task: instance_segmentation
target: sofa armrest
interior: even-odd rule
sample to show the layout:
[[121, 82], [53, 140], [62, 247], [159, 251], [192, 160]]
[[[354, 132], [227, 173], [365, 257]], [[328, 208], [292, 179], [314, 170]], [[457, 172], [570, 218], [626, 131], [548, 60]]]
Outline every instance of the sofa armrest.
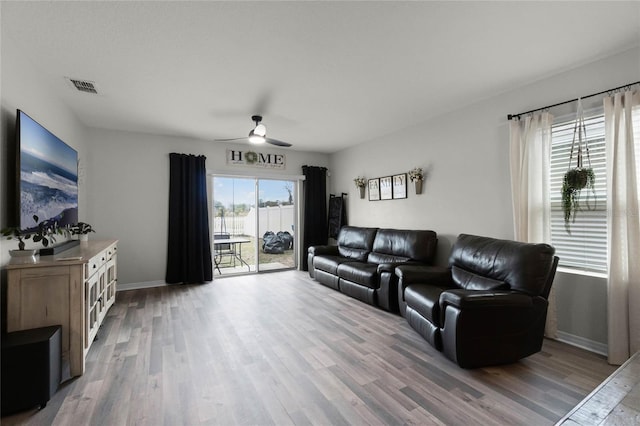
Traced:
[[442, 287], [453, 287], [453, 282], [451, 276], [451, 272], [449, 268], [444, 267], [410, 264], [397, 266], [395, 269], [395, 275], [398, 279], [397, 290], [398, 308], [401, 315], [405, 317], [406, 309], [406, 302], [404, 296], [404, 291], [406, 287], [412, 284], [433, 284]]
[[424, 266], [424, 264], [419, 262], [409, 260], [409, 261], [382, 263], [378, 265], [377, 273], [380, 274], [383, 272], [388, 272], [395, 276], [395, 271], [396, 267], [401, 266], [407, 266], [411, 265], [418, 266]]
[[338, 248], [338, 246], [334, 245], [322, 245], [318, 246], [310, 246], [308, 249], [308, 253], [314, 255], [336, 255], [339, 253]]
[[472, 368], [510, 363], [539, 351], [542, 345], [548, 303], [544, 298], [510, 290], [475, 290], [451, 289], [441, 293], [439, 301], [440, 305], [442, 350], [445, 355], [463, 368]]
[[400, 263], [383, 263], [378, 265], [377, 270], [377, 274], [379, 275], [384, 272], [394, 273], [395, 269], [395, 268]]
[[379, 306], [391, 312], [398, 312], [400, 308], [398, 301], [398, 278], [395, 272], [395, 268], [400, 265], [423, 265], [425, 264], [412, 260], [408, 260], [406, 261], [380, 263], [377, 267], [377, 273], [379, 280], [379, 287], [376, 291]]
[[443, 312], [447, 306], [453, 306], [461, 309], [513, 308], [529, 308], [533, 306], [533, 297], [523, 293], [507, 290], [503, 291], [489, 290], [475, 290], [454, 289], [444, 291], [440, 296], [439, 302]]

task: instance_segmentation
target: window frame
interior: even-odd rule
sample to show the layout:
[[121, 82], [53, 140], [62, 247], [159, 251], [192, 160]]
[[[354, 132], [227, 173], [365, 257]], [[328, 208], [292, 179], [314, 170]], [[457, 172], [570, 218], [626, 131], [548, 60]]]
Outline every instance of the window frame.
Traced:
[[[556, 245], [556, 253], [560, 258], [559, 271], [575, 274], [602, 277], [606, 278], [608, 274], [608, 236], [605, 235], [604, 242], [605, 254], [606, 252], [604, 267], [599, 268], [579, 267], [568, 265], [563, 261], [562, 246], [558, 253], [558, 247], [554, 242], [554, 233], [552, 228], [551, 233], [552, 244]], [[608, 235], [608, 215], [611, 214], [608, 204], [609, 200], [606, 191], [608, 189], [606, 180], [607, 176], [606, 166], [607, 162], [606, 155], [606, 140], [604, 143], [604, 153], [603, 157], [604, 165], [596, 175], [596, 187], [599, 185], [603, 186], [605, 190], [604, 194], [598, 195], [598, 203], [603, 203], [605, 222], [604, 230]], [[633, 133], [635, 137], [634, 142], [634, 149], [638, 188], [640, 188], [640, 105], [635, 105], [632, 111], [632, 121]], [[557, 209], [557, 205], [553, 198], [557, 196], [558, 186], [552, 184], [554, 170], [552, 165], [549, 175], [550, 183], [550, 215], [552, 222], [554, 213]], [[556, 118], [552, 126], [551, 151], [552, 158], [554, 151], [554, 140], [553, 135], [554, 127], [562, 125], [571, 122], [575, 122], [575, 113], [573, 114], [561, 116]], [[598, 116], [602, 118], [604, 124], [604, 107], [590, 109], [585, 111], [584, 116], [588, 119]], [[603, 124], [602, 134], [604, 139], [604, 126]], [[553, 163], [553, 159], [549, 163]], [[567, 170], [565, 169], [562, 174]]]

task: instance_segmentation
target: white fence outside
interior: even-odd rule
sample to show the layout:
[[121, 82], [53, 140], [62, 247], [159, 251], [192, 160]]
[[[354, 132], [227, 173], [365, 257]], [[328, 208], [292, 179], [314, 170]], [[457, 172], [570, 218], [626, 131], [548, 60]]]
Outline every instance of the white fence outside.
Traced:
[[256, 212], [255, 208], [251, 208], [247, 215], [242, 217], [230, 216], [224, 218], [224, 228], [221, 221], [221, 217], [214, 217], [214, 232], [222, 232], [226, 227], [226, 232], [232, 235], [244, 235], [256, 237], [262, 237], [266, 231], [271, 231], [275, 233], [282, 231], [287, 231], [293, 235], [294, 234], [295, 214], [293, 205], [283, 205], [285, 206], [263, 207], [258, 209], [259, 218], [258, 223], [259, 229], [256, 233]]
[[244, 227], [245, 223], [245, 217], [235, 217], [233, 216], [224, 218], [224, 226], [222, 226], [222, 218], [218, 216], [214, 218], [213, 233], [225, 232], [234, 235], [245, 235]]

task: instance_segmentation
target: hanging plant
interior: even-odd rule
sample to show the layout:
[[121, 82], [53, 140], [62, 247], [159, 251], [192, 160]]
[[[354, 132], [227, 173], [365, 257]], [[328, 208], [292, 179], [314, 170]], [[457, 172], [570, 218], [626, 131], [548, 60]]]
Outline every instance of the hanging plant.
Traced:
[[[596, 197], [594, 186], [595, 182], [595, 175], [591, 166], [582, 106], [580, 98], [578, 100], [578, 109], [569, 161], [569, 170], [564, 174], [562, 189], [562, 206], [564, 214], [565, 229], [570, 234], [570, 223], [575, 221], [577, 211], [581, 209], [580, 199], [581, 191], [586, 188], [592, 192], [594, 197], [593, 207], [589, 201], [589, 192], [587, 192], [586, 201], [587, 210], [591, 210], [595, 207]], [[583, 167], [583, 144], [587, 160], [588, 167]], [[575, 151], [576, 155], [576, 167], [571, 167]], [[576, 136], [577, 138], [577, 147], [576, 144]]]
[[[568, 232], [570, 232], [569, 225], [573, 215], [573, 221], [575, 221], [576, 212], [581, 209], [579, 200], [581, 191], [585, 187], [593, 192], [595, 200], [595, 192], [594, 187], [595, 179], [595, 175], [592, 168], [575, 168], [566, 172], [564, 176], [562, 190], [562, 203], [564, 214], [565, 226]], [[588, 200], [589, 200], [587, 195], [587, 205], [591, 210]]]

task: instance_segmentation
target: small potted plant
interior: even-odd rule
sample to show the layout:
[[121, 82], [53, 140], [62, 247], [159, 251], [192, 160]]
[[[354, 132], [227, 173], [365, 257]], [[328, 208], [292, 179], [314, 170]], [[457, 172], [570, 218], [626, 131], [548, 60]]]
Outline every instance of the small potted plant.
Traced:
[[0, 232], [7, 240], [18, 239], [18, 250], [9, 250], [11, 257], [17, 257], [30, 258], [30, 260], [35, 260], [35, 255], [38, 249], [26, 249], [26, 240], [30, 239], [35, 243], [41, 243], [44, 247], [48, 247], [52, 243], [56, 241], [55, 234], [64, 234], [64, 229], [60, 228], [57, 221], [50, 221], [40, 222], [38, 216], [34, 214], [33, 218], [37, 225], [35, 229], [25, 230], [15, 227], [7, 227]]
[[416, 194], [421, 194], [424, 177], [423, 171], [422, 168], [420, 168], [416, 167], [409, 171], [408, 173], [410, 181], [414, 182], [415, 184], [415, 188]]
[[360, 193], [360, 198], [363, 199], [365, 195], [366, 179], [365, 177], [357, 177], [353, 180]]
[[95, 231], [90, 224], [83, 222], [78, 222], [70, 227], [69, 230], [72, 235], [77, 235], [79, 240], [82, 242], [88, 241], [88, 234]]

